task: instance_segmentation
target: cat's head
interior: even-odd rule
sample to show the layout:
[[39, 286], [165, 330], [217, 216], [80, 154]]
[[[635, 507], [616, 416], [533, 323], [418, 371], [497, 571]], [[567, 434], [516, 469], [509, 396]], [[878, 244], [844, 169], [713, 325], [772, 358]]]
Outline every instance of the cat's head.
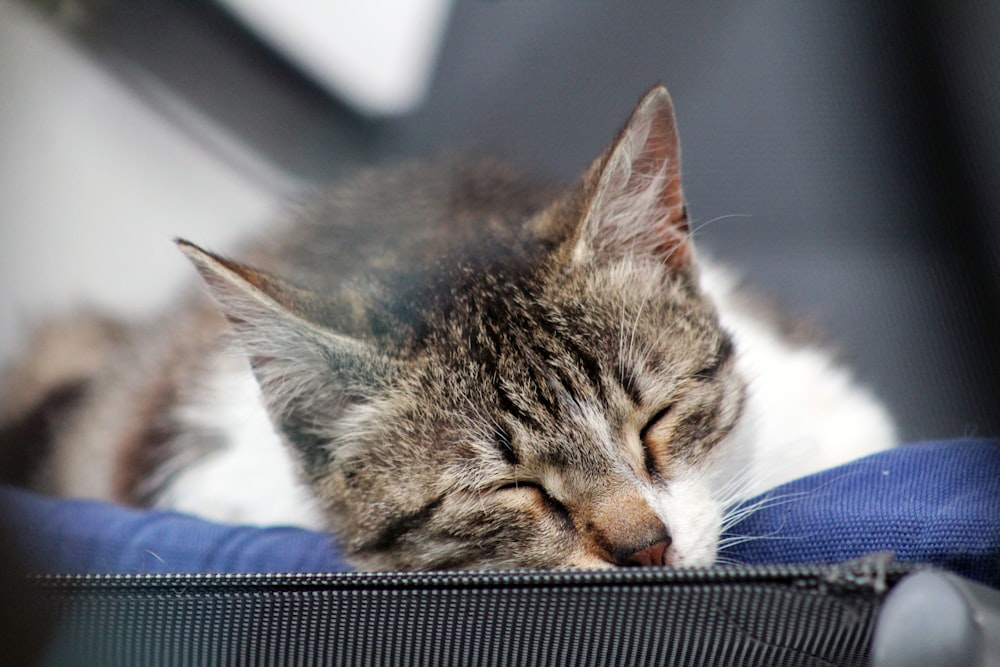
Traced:
[[236, 328], [251, 359], [274, 422], [299, 459], [301, 470], [326, 510], [348, 557], [361, 568], [394, 569], [506, 567], [603, 567], [615, 565], [705, 565], [714, 559], [723, 512], [711, 488], [714, 450], [739, 417], [744, 387], [734, 368], [732, 343], [700, 289], [680, 179], [680, 154], [671, 100], [659, 87], [645, 97], [620, 135], [568, 195], [525, 224], [525, 234], [543, 247], [530, 262], [480, 262], [454, 268], [448, 293], [428, 307], [420, 334], [402, 346], [388, 347], [316, 324], [323, 297], [182, 242]]

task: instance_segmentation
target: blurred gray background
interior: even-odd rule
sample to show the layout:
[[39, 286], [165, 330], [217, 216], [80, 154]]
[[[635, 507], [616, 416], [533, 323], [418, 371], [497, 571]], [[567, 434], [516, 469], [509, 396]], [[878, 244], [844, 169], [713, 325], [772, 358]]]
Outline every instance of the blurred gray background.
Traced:
[[94, 0], [76, 3], [0, 1], [0, 356], [11, 357], [33, 321], [56, 310], [87, 302], [126, 315], [150, 313], [191, 276], [169, 239], [180, 234], [220, 250], [268, 220], [301, 191], [364, 165], [447, 151], [499, 155], [539, 175], [569, 183], [603, 150], [647, 88], [663, 81], [674, 96], [684, 147], [685, 188], [696, 224], [713, 221], [698, 232], [699, 247], [734, 266], [758, 289], [825, 331], [862, 379], [887, 399], [907, 440], [1000, 433], [1000, 4], [915, 2], [886, 8], [837, 3], [687, 3], [456, 2], [451, 10], [426, 100], [411, 113], [378, 119], [358, 114], [334, 92], [322, 89], [216, 5], [205, 0]]

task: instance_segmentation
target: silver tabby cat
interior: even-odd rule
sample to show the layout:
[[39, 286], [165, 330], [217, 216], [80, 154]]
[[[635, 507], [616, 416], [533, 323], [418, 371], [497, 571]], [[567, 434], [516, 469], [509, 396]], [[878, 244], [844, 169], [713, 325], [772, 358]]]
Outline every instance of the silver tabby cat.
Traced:
[[696, 256], [681, 183], [680, 151], [672, 104], [666, 89], [655, 88], [642, 100], [624, 129], [575, 186], [565, 191], [546, 188], [493, 164], [413, 166], [363, 174], [300, 210], [271, 234], [242, 248], [239, 263], [179, 240], [215, 298], [192, 297], [151, 324], [126, 326], [84, 319], [40, 333], [34, 350], [7, 377], [7, 423], [30, 415], [59, 387], [75, 389], [52, 429], [52, 454], [33, 484], [49, 492], [186, 511], [222, 521], [298, 525], [332, 530], [349, 560], [362, 569], [501, 568], [595, 568], [625, 565], [707, 565], [717, 558], [727, 507], [769, 485], [889, 447], [895, 432], [886, 411], [819, 347], [786, 337], [719, 267]]

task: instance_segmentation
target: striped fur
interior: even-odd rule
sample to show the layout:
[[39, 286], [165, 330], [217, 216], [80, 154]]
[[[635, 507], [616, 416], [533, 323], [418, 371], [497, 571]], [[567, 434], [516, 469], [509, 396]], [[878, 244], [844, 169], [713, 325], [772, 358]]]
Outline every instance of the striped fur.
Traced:
[[[56, 492], [179, 509], [226, 521], [297, 524], [333, 530], [351, 561], [361, 568], [601, 567], [656, 564], [705, 565], [714, 560], [727, 504], [755, 490], [787, 448], [799, 448], [809, 466], [830, 465], [892, 444], [892, 425], [881, 408], [816, 349], [783, 340], [775, 327], [753, 317], [723, 274], [695, 256], [680, 179], [680, 152], [670, 97], [659, 87], [645, 97], [620, 135], [573, 189], [554, 191], [492, 164], [416, 166], [363, 174], [297, 211], [275, 233], [244, 248], [245, 264], [178, 242], [202, 276], [219, 310], [196, 299], [129, 340], [60, 421], [46, 484]], [[782, 422], [813, 420], [809, 437], [782, 438]], [[860, 414], [868, 433], [828, 447]]]

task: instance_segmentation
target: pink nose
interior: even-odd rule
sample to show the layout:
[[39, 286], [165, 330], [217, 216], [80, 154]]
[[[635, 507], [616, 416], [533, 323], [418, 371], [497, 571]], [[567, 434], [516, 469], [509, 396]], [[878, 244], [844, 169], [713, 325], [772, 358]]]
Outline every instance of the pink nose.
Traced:
[[649, 567], [650, 566], [662, 566], [669, 565], [669, 549], [671, 542], [669, 537], [633, 554], [628, 561], [628, 565]]

